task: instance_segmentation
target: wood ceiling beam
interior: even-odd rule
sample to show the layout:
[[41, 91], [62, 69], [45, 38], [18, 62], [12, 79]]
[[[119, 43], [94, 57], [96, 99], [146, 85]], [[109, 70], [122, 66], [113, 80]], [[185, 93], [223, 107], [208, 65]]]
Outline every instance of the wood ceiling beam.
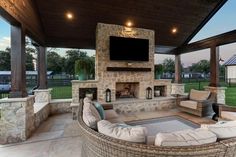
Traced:
[[42, 45], [44, 45], [45, 38], [44, 35], [45, 35], [43, 30], [41, 21], [40, 20], [39, 16], [36, 11], [36, 9], [34, 3], [30, 0], [23, 0], [25, 1], [17, 0], [0, 0], [0, 15], [4, 18], [12, 25], [20, 25], [26, 30], [26, 34], [34, 40]]
[[182, 54], [191, 52], [205, 49], [209, 48], [213, 46], [219, 46], [236, 42], [236, 30], [233, 30], [222, 34], [211, 37], [206, 39], [191, 43], [190, 44], [179, 47], [169, 52], [169, 54]]

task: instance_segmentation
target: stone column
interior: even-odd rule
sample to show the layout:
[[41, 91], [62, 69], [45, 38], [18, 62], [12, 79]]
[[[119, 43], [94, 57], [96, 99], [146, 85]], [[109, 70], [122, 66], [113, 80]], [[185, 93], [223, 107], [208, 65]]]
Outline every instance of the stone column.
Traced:
[[210, 74], [211, 72], [210, 78], [210, 82], [209, 86], [213, 87], [217, 87], [220, 86], [219, 83], [219, 47], [213, 46], [210, 49]]
[[47, 89], [47, 73], [46, 58], [46, 48], [41, 46], [39, 46], [38, 49], [38, 54], [39, 52], [38, 59], [38, 79], [39, 77], [38, 82], [39, 80], [38, 85], [39, 85], [38, 89]]
[[53, 89], [38, 89], [34, 90], [35, 99], [35, 103], [50, 103], [51, 99], [51, 90]]
[[0, 121], [0, 144], [4, 144], [20, 142], [24, 141], [31, 135], [35, 128], [34, 125], [34, 110], [33, 106], [34, 102], [34, 96], [28, 96], [30, 97], [22, 98], [10, 98], [0, 99], [0, 114], [1, 112]]
[[226, 91], [227, 87], [215, 87], [207, 86], [203, 88], [206, 88], [204, 89], [211, 92], [215, 94], [216, 96], [216, 100], [214, 100], [218, 103], [225, 104], [225, 89]]
[[25, 32], [22, 27], [16, 26], [11, 25], [11, 91], [9, 97], [12, 98], [25, 97], [27, 96], [26, 85], [26, 75], [25, 56]]

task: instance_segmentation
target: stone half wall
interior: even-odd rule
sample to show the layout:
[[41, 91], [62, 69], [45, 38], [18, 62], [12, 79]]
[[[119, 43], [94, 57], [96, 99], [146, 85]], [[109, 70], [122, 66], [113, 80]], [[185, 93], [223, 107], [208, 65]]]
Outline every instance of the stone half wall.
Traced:
[[[146, 88], [149, 87], [153, 88], [154, 74], [154, 54], [155, 48], [154, 35], [155, 35], [153, 30], [142, 29], [138, 28], [130, 28], [127, 32], [127, 28], [123, 26], [115, 25], [108, 24], [98, 23], [96, 33], [96, 65], [95, 63], [96, 71], [96, 79], [98, 82], [98, 101], [104, 101], [105, 97], [105, 91], [108, 87], [112, 93], [112, 101], [115, 101], [116, 87], [116, 82], [139, 82], [139, 99], [145, 99], [146, 92]], [[109, 50], [109, 40], [110, 36], [125, 37], [148, 39], [149, 41], [149, 62], [138, 62], [118, 61], [110, 61]], [[141, 68], [151, 68], [151, 72], [144, 72], [112, 71], [107, 71], [107, 67], [118, 67]]]

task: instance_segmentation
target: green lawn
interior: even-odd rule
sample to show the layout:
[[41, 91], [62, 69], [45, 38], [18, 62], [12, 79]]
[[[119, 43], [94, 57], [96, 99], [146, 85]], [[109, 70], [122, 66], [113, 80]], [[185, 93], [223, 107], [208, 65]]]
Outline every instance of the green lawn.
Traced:
[[65, 99], [72, 98], [72, 87], [70, 86], [59, 86], [55, 87], [49, 87], [53, 89], [52, 92], [52, 99]]

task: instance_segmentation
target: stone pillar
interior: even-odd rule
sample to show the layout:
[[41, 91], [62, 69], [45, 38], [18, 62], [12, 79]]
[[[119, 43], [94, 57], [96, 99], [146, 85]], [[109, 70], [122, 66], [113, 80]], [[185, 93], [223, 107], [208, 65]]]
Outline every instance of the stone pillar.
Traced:
[[30, 97], [20, 98], [10, 98], [0, 99], [0, 114], [1, 112], [0, 119], [0, 144], [4, 144], [20, 142], [24, 141], [31, 135], [35, 128], [34, 125], [34, 106], [33, 108], [34, 100], [34, 96], [28, 96]]
[[51, 90], [53, 89], [38, 89], [34, 90], [35, 99], [35, 103], [50, 103], [51, 99]]
[[27, 96], [26, 85], [26, 75], [25, 56], [25, 33], [22, 27], [16, 26], [11, 25], [11, 91], [9, 97], [12, 98], [26, 97]]
[[175, 55], [175, 83], [182, 83], [181, 68], [181, 56], [179, 55]]
[[215, 87], [208, 86], [204, 87], [206, 91], [209, 91], [216, 94], [216, 102], [219, 103], [225, 104], [225, 89], [226, 91], [227, 87]]
[[210, 50], [210, 75], [211, 73], [210, 78], [210, 82], [209, 86], [213, 87], [217, 87], [221, 86], [219, 84], [219, 47], [213, 46], [212, 46]]
[[39, 52], [38, 59], [38, 82], [39, 80], [38, 85], [39, 85], [38, 89], [47, 89], [47, 73], [46, 58], [46, 48], [41, 46], [39, 46], [38, 49], [38, 54]]

